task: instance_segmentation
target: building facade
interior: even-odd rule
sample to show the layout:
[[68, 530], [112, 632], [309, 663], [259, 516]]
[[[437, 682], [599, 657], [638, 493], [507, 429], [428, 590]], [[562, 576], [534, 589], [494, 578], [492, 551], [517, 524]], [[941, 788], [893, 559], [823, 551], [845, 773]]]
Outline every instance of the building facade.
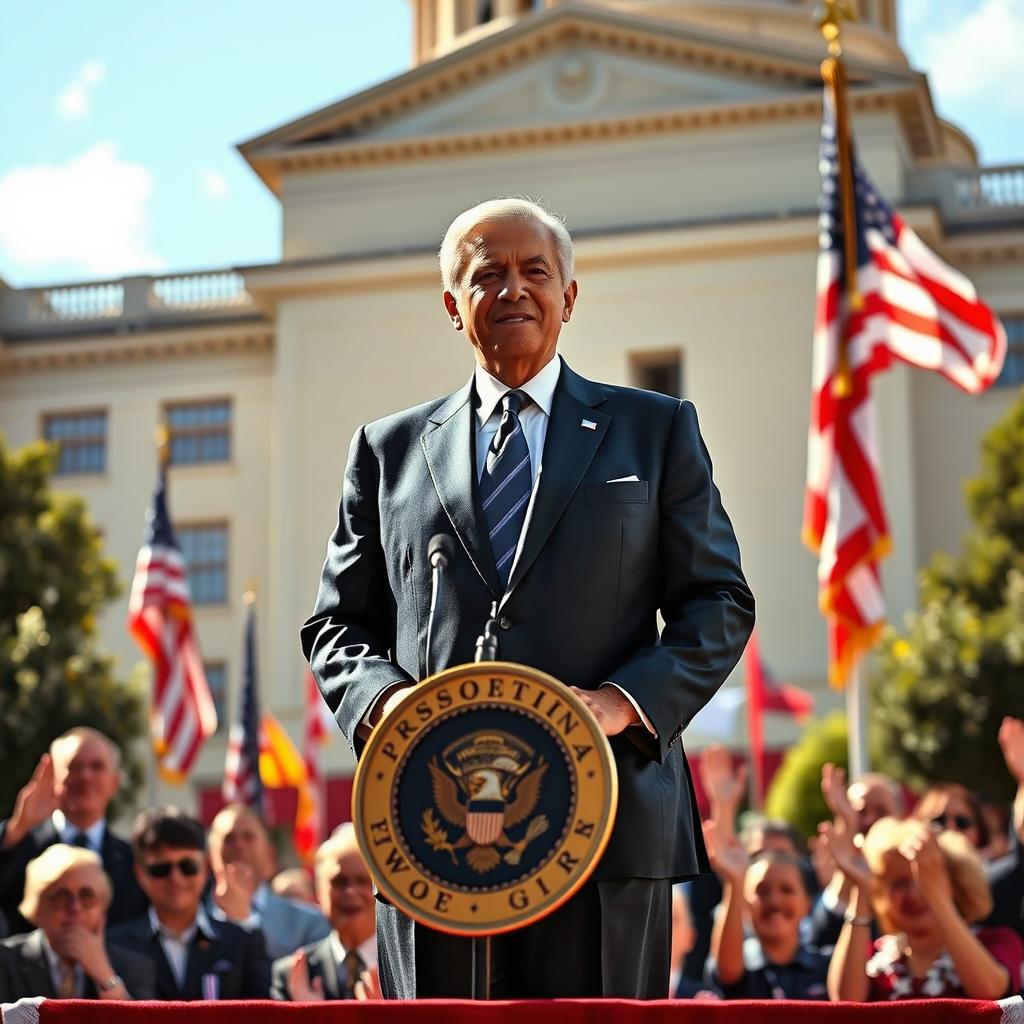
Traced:
[[[814, 690], [827, 706], [824, 623], [818, 614], [814, 558], [800, 546], [816, 260], [821, 41], [803, 0], [713, 2], [414, 0], [414, 66], [405, 74], [242, 144], [239, 150], [282, 204], [282, 259], [270, 265], [19, 290], [0, 287], [0, 429], [14, 447], [44, 436], [61, 442], [62, 471], [55, 485], [83, 494], [128, 582], [155, 473], [153, 427], [164, 414], [172, 427], [171, 509], [190, 564], [201, 645], [227, 713], [232, 715], [241, 672], [243, 590], [256, 584], [262, 699], [299, 738], [303, 669], [296, 631], [311, 607], [327, 536], [333, 527], [348, 442], [360, 423], [460, 387], [472, 370], [471, 350], [451, 329], [441, 303], [436, 250], [446, 225], [461, 209], [494, 195], [530, 194], [565, 216], [576, 241], [580, 301], [561, 341], [565, 359], [586, 376], [681, 394], [695, 402], [758, 603], [762, 648], [776, 675]], [[979, 168], [970, 138], [935, 114], [926, 77], [908, 67], [896, 36], [894, 0], [861, 2], [862, 20], [845, 31], [851, 110], [861, 159], [879, 188], [930, 246], [966, 273], [1007, 324], [1012, 351], [999, 387], [972, 399], [930, 374], [897, 368], [877, 383], [876, 400], [894, 552], [882, 570], [892, 619], [915, 605], [915, 574], [937, 549], [956, 550], [966, 522], [960, 482], [977, 470], [979, 437], [1007, 409], [1024, 374], [1024, 167]], [[106, 612], [102, 637], [127, 668], [140, 658], [125, 630], [126, 595]], [[196, 786], [220, 786], [225, 730], [201, 754]], [[351, 774], [350, 756], [340, 738], [325, 751], [333, 776]], [[164, 796], [188, 803], [195, 794], [165, 790]], [[794, 735], [775, 722], [776, 743]]]

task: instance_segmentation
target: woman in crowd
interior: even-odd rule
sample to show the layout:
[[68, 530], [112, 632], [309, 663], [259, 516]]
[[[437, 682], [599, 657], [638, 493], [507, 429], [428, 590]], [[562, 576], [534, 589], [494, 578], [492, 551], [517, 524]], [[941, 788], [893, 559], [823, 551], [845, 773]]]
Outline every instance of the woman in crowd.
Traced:
[[975, 850], [979, 851], [987, 847], [991, 839], [988, 823], [982, 810], [981, 802], [975, 794], [962, 785], [954, 783], [940, 783], [932, 786], [923, 794], [914, 809], [912, 816], [920, 821], [931, 824], [940, 831], [953, 831], [961, 833], [971, 844]]
[[[712, 932], [708, 979], [727, 999], [785, 999], [822, 1000], [827, 998], [826, 983], [829, 958], [800, 940], [800, 924], [811, 908], [803, 861], [787, 852], [765, 850], [751, 858], [737, 837], [714, 822], [706, 822], [703, 830], [712, 866], [723, 883], [724, 897]], [[744, 940], [744, 917], [747, 912], [755, 936]]]
[[[980, 861], [968, 837], [958, 830], [938, 832], [930, 822], [884, 818], [873, 825], [864, 840], [861, 860], [848, 834], [830, 824], [821, 826], [831, 853], [850, 881], [852, 896], [829, 969], [828, 986], [832, 1000], [872, 1001], [931, 997], [962, 997], [993, 1000], [1018, 992], [1024, 947], [1019, 936], [1009, 928], [971, 928], [991, 910], [991, 893]], [[869, 932], [876, 917], [883, 935], [872, 943]]]

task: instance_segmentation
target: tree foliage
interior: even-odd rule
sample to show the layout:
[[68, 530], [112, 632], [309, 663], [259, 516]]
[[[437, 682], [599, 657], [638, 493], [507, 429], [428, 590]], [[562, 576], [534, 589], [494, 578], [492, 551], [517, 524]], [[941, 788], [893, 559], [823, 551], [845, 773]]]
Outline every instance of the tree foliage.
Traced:
[[1003, 716], [1024, 717], [1024, 394], [983, 440], [981, 474], [966, 486], [967, 505], [972, 524], [959, 557], [938, 554], [919, 577], [919, 610], [907, 615], [903, 631], [890, 628], [882, 639], [871, 689], [871, 729], [881, 755], [875, 765], [916, 789], [937, 781], [957, 781], [994, 799], [1009, 801], [1016, 787], [1005, 767], [996, 738]]
[[821, 791], [821, 771], [824, 764], [830, 762], [846, 768], [848, 755], [846, 717], [842, 712], [836, 712], [813, 722], [806, 728], [799, 741], [789, 749], [773, 779], [765, 799], [765, 814], [770, 818], [784, 819], [806, 836], [813, 835], [819, 822], [832, 818]]
[[131, 743], [146, 731], [141, 681], [125, 682], [115, 678], [113, 658], [97, 646], [97, 620], [101, 610], [120, 592], [114, 563], [103, 555], [101, 538], [79, 497], [52, 492], [48, 482], [54, 466], [54, 450], [40, 442], [13, 453], [0, 436], [0, 745], [5, 770], [0, 777], [0, 816], [9, 816], [15, 797], [53, 738], [75, 725], [90, 725], [110, 736], [122, 746], [126, 776], [121, 799], [129, 797], [142, 781], [142, 765], [131, 754]]

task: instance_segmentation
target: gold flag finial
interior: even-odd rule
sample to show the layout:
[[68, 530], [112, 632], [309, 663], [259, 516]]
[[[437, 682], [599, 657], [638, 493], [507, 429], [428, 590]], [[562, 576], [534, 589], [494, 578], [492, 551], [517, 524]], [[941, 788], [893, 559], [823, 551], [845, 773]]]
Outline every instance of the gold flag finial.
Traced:
[[822, 0], [814, 9], [813, 17], [827, 43], [829, 54], [834, 57], [839, 57], [842, 53], [841, 36], [842, 21], [857, 21], [857, 13], [855, 0]]
[[170, 458], [170, 433], [165, 421], [161, 421], [154, 430], [153, 436], [155, 445], [157, 449], [159, 460], [162, 466], [166, 466]]

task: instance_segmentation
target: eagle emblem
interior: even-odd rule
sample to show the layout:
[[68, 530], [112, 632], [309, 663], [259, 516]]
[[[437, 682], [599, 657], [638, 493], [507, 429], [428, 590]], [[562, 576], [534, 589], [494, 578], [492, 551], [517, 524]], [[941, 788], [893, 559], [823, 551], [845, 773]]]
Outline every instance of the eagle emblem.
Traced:
[[[479, 874], [485, 874], [504, 862], [513, 866], [518, 865], [527, 846], [546, 831], [549, 825], [545, 814], [536, 815], [527, 823], [538, 802], [547, 765], [527, 744], [506, 732], [480, 731], [462, 737], [429, 762], [434, 807], [425, 808], [421, 821], [425, 839], [432, 850], [448, 853], [457, 866], [462, 850], [466, 865]], [[453, 839], [437, 819], [435, 809], [448, 824], [464, 831]], [[512, 838], [525, 823], [525, 827], [517, 839]]]

